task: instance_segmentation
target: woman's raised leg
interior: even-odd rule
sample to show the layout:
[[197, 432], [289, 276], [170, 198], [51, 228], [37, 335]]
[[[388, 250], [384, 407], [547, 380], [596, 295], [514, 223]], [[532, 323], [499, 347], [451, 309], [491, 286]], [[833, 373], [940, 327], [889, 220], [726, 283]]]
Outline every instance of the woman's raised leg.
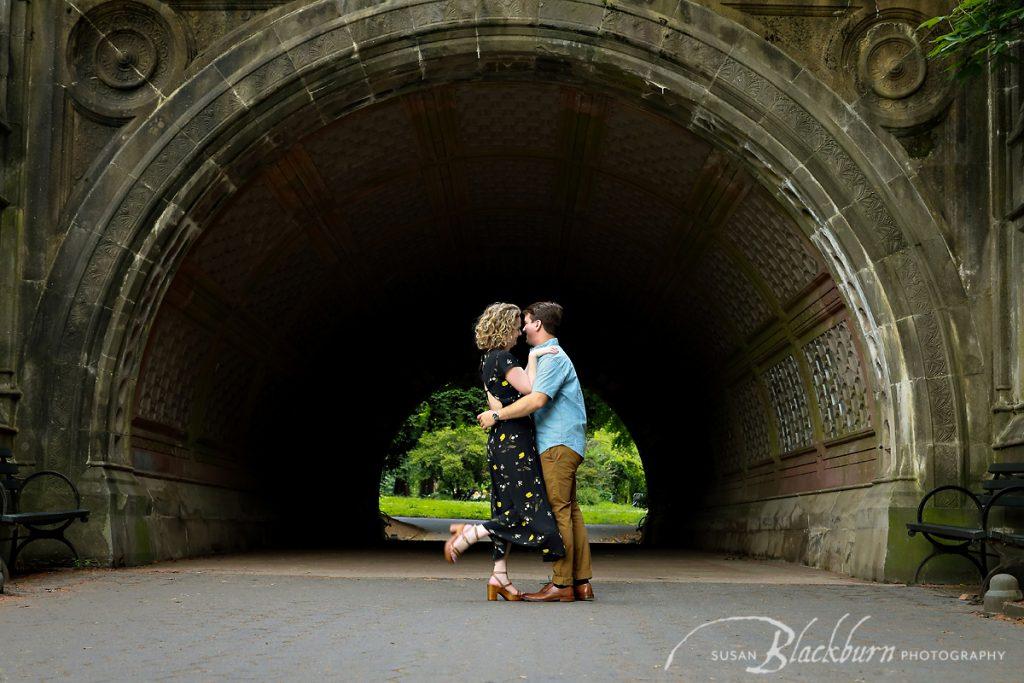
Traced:
[[455, 563], [460, 556], [474, 543], [489, 536], [489, 531], [481, 524], [451, 524], [450, 529], [452, 536], [445, 544], [444, 549], [445, 559], [450, 563]]

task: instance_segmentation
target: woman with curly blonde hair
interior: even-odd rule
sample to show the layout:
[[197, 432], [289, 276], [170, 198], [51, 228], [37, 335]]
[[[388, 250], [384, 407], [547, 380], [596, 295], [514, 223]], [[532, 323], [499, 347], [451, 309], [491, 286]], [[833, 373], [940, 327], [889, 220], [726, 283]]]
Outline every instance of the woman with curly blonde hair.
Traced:
[[[508, 579], [507, 557], [511, 544], [540, 549], [544, 561], [553, 561], [565, 555], [565, 549], [548, 502], [537, 450], [532, 417], [499, 421], [491, 430], [488, 439], [488, 468], [491, 475], [491, 519], [481, 524], [451, 524], [452, 537], [445, 545], [445, 559], [453, 563], [472, 543], [489, 536], [493, 539], [494, 570], [488, 581], [488, 600], [496, 600], [499, 594], [506, 600], [521, 600], [520, 594]], [[557, 346], [532, 350], [525, 371], [511, 353], [522, 331], [521, 310], [513, 304], [493, 303], [478, 318], [475, 329], [476, 345], [483, 353], [480, 365], [480, 372], [489, 405], [495, 411], [530, 393], [536, 376], [538, 356], [558, 352]]]

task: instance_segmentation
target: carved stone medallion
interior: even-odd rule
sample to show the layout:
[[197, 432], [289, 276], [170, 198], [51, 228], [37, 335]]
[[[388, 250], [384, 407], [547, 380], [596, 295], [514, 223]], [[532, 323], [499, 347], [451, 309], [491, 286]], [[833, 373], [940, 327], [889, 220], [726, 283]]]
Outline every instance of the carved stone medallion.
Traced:
[[866, 83], [879, 98], [890, 100], [904, 99], [918, 92], [923, 84], [927, 75], [928, 67], [923, 53], [911, 36], [907, 34], [907, 26], [894, 22], [884, 22], [871, 27], [867, 33], [860, 51], [857, 74], [862, 83]]
[[76, 102], [102, 120], [119, 123], [131, 119], [171, 91], [180, 81], [190, 57], [190, 48], [186, 30], [181, 21], [169, 7], [154, 0], [111, 0], [85, 9], [71, 29], [68, 44], [67, 64], [71, 82], [69, 89]]
[[941, 67], [925, 58], [929, 35], [916, 29], [925, 18], [906, 10], [890, 10], [857, 19], [846, 29], [840, 62], [855, 94], [881, 124], [890, 129], [915, 129], [934, 122], [944, 111], [949, 102], [950, 87]]

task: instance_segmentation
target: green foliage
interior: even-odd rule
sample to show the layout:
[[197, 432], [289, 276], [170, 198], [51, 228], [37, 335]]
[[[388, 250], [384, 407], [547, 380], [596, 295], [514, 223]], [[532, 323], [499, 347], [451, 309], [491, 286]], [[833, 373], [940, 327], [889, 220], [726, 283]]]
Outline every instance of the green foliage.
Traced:
[[[381, 511], [390, 516], [477, 519], [488, 519], [490, 514], [490, 505], [488, 501], [457, 501], [432, 498], [422, 498], [391, 496], [381, 496], [380, 503]], [[613, 524], [636, 525], [647, 511], [645, 509], [608, 502], [601, 502], [597, 504], [586, 504], [581, 501], [581, 509], [585, 522], [589, 524]]]
[[[444, 428], [451, 428], [475, 424], [475, 416], [486, 402], [483, 390], [448, 385], [435, 392], [425, 401], [419, 404], [413, 412], [403, 423], [393, 438], [385, 458], [382, 482], [382, 493], [391, 493], [397, 489], [407, 493], [410, 484], [403, 474], [401, 468], [409, 452], [417, 443], [424, 433]], [[389, 487], [384, 488], [385, 479]]]
[[577, 473], [577, 495], [580, 503], [593, 504], [603, 500], [624, 504], [631, 504], [633, 493], [646, 493], [646, 480], [641, 459], [635, 445], [625, 448], [620, 448], [615, 444], [617, 434], [605, 429], [598, 429], [588, 438], [585, 458]]
[[[476, 426], [475, 416], [484, 405], [485, 399], [482, 390], [447, 386], [420, 404], [405, 421], [393, 441], [386, 461], [380, 489], [381, 495], [400, 494], [439, 495], [463, 500], [476, 492], [485, 493], [491, 482], [486, 469], [486, 434]], [[605, 502], [631, 504], [633, 493], [646, 493], [645, 474], [636, 446], [621, 418], [595, 393], [584, 390], [588, 413], [588, 437], [586, 456], [578, 472], [578, 497], [581, 504], [593, 505]]]
[[628, 429], [616, 412], [597, 394], [587, 389], [583, 389], [584, 396], [587, 412], [587, 425], [588, 439], [595, 431], [604, 430], [613, 434], [614, 447], [622, 449], [636, 448]]
[[596, 505], [602, 502], [603, 499], [601, 490], [591, 487], [578, 486], [577, 493], [577, 498], [578, 502], [581, 506], [588, 505]]
[[486, 488], [489, 477], [486, 470], [487, 456], [486, 447], [487, 435], [477, 427], [461, 426], [453, 428], [447, 427], [424, 433], [414, 448], [410, 450], [404, 468], [405, 478], [414, 485], [425, 480], [433, 482], [437, 488], [437, 492], [455, 499], [467, 499], [471, 493]]
[[1020, 0], [963, 0], [950, 14], [934, 17], [921, 24], [920, 29], [931, 29], [938, 26], [940, 30], [948, 28], [947, 32], [931, 38], [932, 47], [927, 56], [932, 59], [950, 59], [948, 69], [956, 78], [965, 79], [982, 74], [988, 66], [1014, 60], [1010, 49], [1021, 40], [1024, 30], [1024, 3]]

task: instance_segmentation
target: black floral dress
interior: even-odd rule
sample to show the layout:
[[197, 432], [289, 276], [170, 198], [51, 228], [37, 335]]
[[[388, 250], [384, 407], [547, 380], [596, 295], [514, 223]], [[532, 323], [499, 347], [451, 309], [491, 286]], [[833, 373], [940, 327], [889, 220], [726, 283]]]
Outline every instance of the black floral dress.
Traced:
[[[488, 442], [488, 465], [491, 476], [491, 519], [484, 523], [493, 540], [493, 556], [495, 560], [505, 557], [509, 543], [534, 548], [540, 548], [544, 561], [553, 561], [565, 555], [565, 549], [549, 505], [537, 451], [533, 420], [529, 417], [498, 422], [490, 431]], [[519, 364], [511, 353], [501, 350], [491, 350], [481, 360], [481, 375], [485, 388], [506, 407], [522, 396], [506, 379], [506, 372]]]

